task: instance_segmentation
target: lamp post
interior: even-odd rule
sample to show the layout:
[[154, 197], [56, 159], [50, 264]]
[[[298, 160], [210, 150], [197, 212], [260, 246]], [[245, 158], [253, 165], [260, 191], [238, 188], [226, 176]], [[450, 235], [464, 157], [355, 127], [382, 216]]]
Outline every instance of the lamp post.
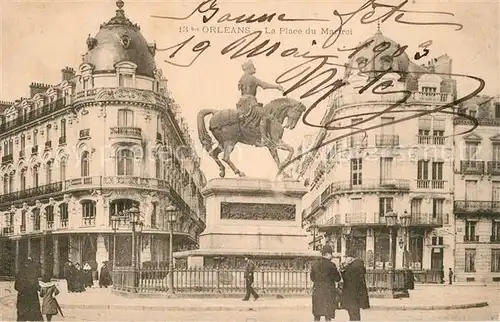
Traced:
[[344, 253], [347, 254], [348, 249], [350, 246], [350, 238], [349, 238], [352, 231], [352, 227], [348, 225], [344, 225], [343, 227], [342, 225], [342, 234], [346, 242], [345, 250]]
[[392, 211], [390, 211], [385, 215], [386, 219], [386, 223], [389, 228], [390, 246], [389, 252], [391, 264], [393, 271], [395, 268], [395, 260], [394, 241], [395, 241], [394, 230], [396, 225], [397, 219], [397, 214]]
[[169, 225], [169, 279], [169, 283], [168, 292], [170, 293], [174, 293], [173, 287], [174, 285], [173, 271], [174, 267], [173, 258], [173, 226], [176, 221], [177, 221], [177, 214], [178, 210], [175, 206], [171, 205], [166, 208], [167, 217]]
[[136, 206], [124, 211], [128, 216], [129, 214], [130, 223], [132, 227], [132, 264], [134, 276], [134, 290], [137, 288], [139, 280], [137, 273], [138, 265], [137, 261], [138, 255], [137, 257], [136, 237], [136, 233], [139, 232], [139, 235], [142, 231], [143, 226], [143, 222], [141, 219], [140, 212]]
[[113, 259], [112, 257], [113, 263], [113, 271], [115, 271], [116, 263], [116, 235], [118, 228], [119, 230], [120, 217], [116, 215], [112, 215], [111, 218], [111, 223], [113, 231]]
[[406, 267], [407, 258], [405, 258], [406, 254], [407, 245], [408, 245], [407, 241], [408, 237], [408, 228], [411, 222], [411, 214], [409, 214], [406, 209], [403, 214], [400, 217], [400, 221], [403, 228], [403, 238], [399, 240], [399, 245], [402, 250], [403, 250], [402, 267]]

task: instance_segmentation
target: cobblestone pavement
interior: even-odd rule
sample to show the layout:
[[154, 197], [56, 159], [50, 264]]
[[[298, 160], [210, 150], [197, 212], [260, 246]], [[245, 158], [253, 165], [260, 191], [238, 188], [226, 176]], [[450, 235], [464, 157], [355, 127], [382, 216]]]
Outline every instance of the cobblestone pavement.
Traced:
[[[52, 321], [158, 321], [232, 321], [245, 322], [278, 321], [288, 322], [297, 321], [311, 321], [312, 317], [309, 310], [279, 310], [257, 311], [212, 311], [208, 312], [198, 311], [194, 312], [186, 311], [158, 311], [150, 310], [146, 311], [132, 310], [108, 310], [102, 311], [83, 309], [73, 309], [69, 310], [65, 310], [65, 317], [55, 316]], [[498, 307], [486, 307], [483, 308], [460, 310], [422, 311], [373, 311], [367, 310], [362, 312], [362, 321], [369, 321], [485, 321], [498, 320]], [[8, 311], [1, 309], [0, 320], [15, 320], [15, 312], [10, 307]], [[335, 321], [348, 321], [348, 314], [344, 311], [338, 311]]]

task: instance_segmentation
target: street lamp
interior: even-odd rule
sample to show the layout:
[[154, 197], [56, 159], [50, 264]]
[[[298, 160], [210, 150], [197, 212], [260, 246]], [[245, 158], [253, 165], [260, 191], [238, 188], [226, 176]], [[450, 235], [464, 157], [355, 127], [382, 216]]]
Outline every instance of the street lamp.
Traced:
[[385, 214], [386, 219], [386, 223], [389, 228], [390, 238], [390, 247], [389, 251], [391, 263], [392, 265], [392, 269], [395, 269], [395, 254], [393, 246], [395, 241], [394, 237], [394, 229], [396, 225], [397, 221], [397, 214], [392, 211], [389, 211], [389, 212]]
[[174, 293], [173, 288], [174, 281], [173, 274], [173, 267], [174, 269], [173, 262], [173, 228], [174, 224], [177, 220], [177, 214], [178, 210], [175, 206], [171, 205], [166, 208], [167, 218], [169, 225], [169, 279], [169, 283], [168, 292], [170, 293]]
[[403, 248], [402, 265], [404, 268], [406, 263], [407, 259], [405, 259], [406, 255], [407, 241], [408, 237], [408, 228], [411, 222], [411, 214], [409, 214], [406, 209], [403, 214], [400, 217], [401, 226], [403, 227], [403, 238], [399, 240], [399, 245], [402, 250]]
[[130, 223], [132, 227], [132, 266], [137, 269], [138, 265], [137, 247], [136, 242], [136, 233], [141, 233], [144, 224], [141, 218], [139, 209], [137, 207], [133, 207], [124, 211], [129, 215]]
[[111, 223], [113, 231], [113, 271], [115, 270], [116, 264], [116, 235], [117, 231], [119, 228], [120, 221], [120, 217], [116, 215], [112, 215], [111, 218]]
[[345, 253], [346, 255], [348, 252], [349, 247], [350, 249], [350, 238], [349, 238], [352, 231], [352, 227], [348, 225], [344, 225], [343, 227], [342, 225], [342, 230], [341, 232], [346, 242]]

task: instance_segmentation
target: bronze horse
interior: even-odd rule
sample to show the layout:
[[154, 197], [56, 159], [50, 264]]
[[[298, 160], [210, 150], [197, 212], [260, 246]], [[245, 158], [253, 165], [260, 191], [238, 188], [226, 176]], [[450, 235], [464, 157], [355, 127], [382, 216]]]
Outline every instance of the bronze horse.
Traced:
[[[204, 148], [216, 162], [219, 168], [219, 173], [220, 177], [225, 177], [225, 168], [219, 158], [219, 153], [224, 152], [222, 159], [227, 165], [229, 165], [235, 174], [241, 177], [246, 176], [231, 161], [230, 156], [236, 144], [241, 143], [252, 146], [263, 147], [257, 144], [260, 138], [260, 132], [258, 128], [259, 120], [248, 123], [240, 119], [239, 114], [236, 110], [230, 109], [224, 110], [204, 109], [199, 112], [197, 118], [198, 135], [201, 143]], [[274, 100], [262, 107], [264, 115], [267, 115], [269, 120], [267, 130], [269, 142], [266, 146], [277, 165], [279, 169], [285, 164], [289, 162], [294, 153], [294, 148], [282, 141], [284, 128], [294, 129], [306, 108], [303, 103], [290, 98], [283, 97]], [[213, 113], [213, 115], [209, 122], [209, 129], [218, 142], [218, 145], [212, 150], [213, 142], [206, 129], [204, 117]], [[281, 165], [277, 150], [280, 149], [290, 152], [285, 161]], [[283, 126], [284, 119], [287, 119], [287, 124]]]

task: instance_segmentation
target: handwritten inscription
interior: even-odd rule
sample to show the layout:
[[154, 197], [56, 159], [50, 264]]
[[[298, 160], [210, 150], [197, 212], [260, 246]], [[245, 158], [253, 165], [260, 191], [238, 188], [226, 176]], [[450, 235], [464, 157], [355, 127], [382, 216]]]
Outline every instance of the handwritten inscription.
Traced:
[[[419, 110], [397, 109], [401, 104], [405, 104], [412, 94], [409, 90], [392, 91], [393, 80], [382, 79], [389, 73], [398, 73], [402, 78], [407, 72], [390, 68], [370, 71], [376, 77], [371, 77], [364, 86], [359, 86], [359, 94], [369, 91], [377, 95], [401, 95], [400, 99], [382, 111], [362, 114], [363, 120], [353, 125], [338, 127], [331, 125], [341, 119], [332, 119], [322, 124], [314, 124], [308, 120], [308, 116], [323, 101], [341, 88], [347, 85], [339, 70], [346, 67], [337, 61], [338, 56], [332, 47], [349, 27], [349, 23], [357, 17], [362, 24], [383, 23], [392, 17], [396, 23], [419, 26], [453, 26], [457, 32], [464, 26], [455, 22], [429, 20], [428, 15], [448, 18], [455, 16], [448, 12], [416, 11], [404, 10], [407, 0], [395, 5], [390, 5], [374, 0], [369, 0], [354, 11], [346, 12], [333, 11], [333, 20], [338, 20], [337, 28], [300, 28], [295, 25], [272, 28], [264, 25], [261, 30], [244, 30], [244, 35], [222, 48], [221, 55], [228, 55], [230, 59], [245, 57], [267, 56], [276, 55], [301, 59], [299, 63], [277, 77], [276, 82], [287, 86], [283, 96], [301, 90], [300, 99], [311, 97], [317, 98], [304, 113], [302, 121], [307, 126], [332, 130], [352, 129], [351, 133], [339, 136], [324, 142], [295, 157], [282, 168], [280, 173], [289, 165], [305, 155], [348, 136], [366, 132], [380, 127], [402, 122], [436, 112], [459, 115], [473, 121], [472, 128], [460, 134], [472, 131], [479, 124], [475, 118], [452, 111], [455, 105], [465, 101], [481, 92], [485, 85], [482, 79], [471, 75], [455, 74], [447, 75], [457, 78], [465, 78], [474, 80], [479, 84], [472, 92], [452, 102], [446, 103], [431, 110]], [[236, 16], [228, 14], [215, 18], [220, 9], [216, 0], [203, 1], [187, 16], [183, 18], [160, 17], [168, 19], [185, 20], [197, 13], [203, 14], [203, 24], [215, 20], [217, 24], [225, 22], [242, 23], [269, 23], [276, 18], [278, 22], [293, 21], [312, 21], [316, 19], [286, 18], [285, 14], [270, 13], [259, 16], [245, 14]], [[211, 48], [211, 40], [194, 41], [194, 35], [180, 43], [162, 50], [172, 52], [166, 62], [178, 66], [189, 67], [205, 52]], [[373, 55], [370, 60], [357, 66], [360, 72], [373, 60], [388, 55], [395, 58], [407, 52], [408, 45], [392, 48], [393, 44], [385, 41], [372, 47]], [[305, 50], [276, 41], [271, 40], [274, 35], [310, 35], [313, 50]], [[359, 126], [374, 119], [390, 113], [410, 114], [389, 123], [379, 124], [363, 129]], [[337, 48], [337, 52], [349, 52], [349, 59], [373, 44], [371, 40], [354, 48], [344, 49]], [[419, 50], [413, 56], [415, 60], [421, 59], [429, 54], [432, 41], [430, 40], [419, 46]], [[181, 55], [190, 54], [192, 58], [185, 64], [175, 63], [171, 60]], [[209, 26], [210, 34], [220, 30]], [[321, 45], [320, 35], [326, 36]], [[425, 72], [412, 72], [417, 75]], [[357, 116], [350, 114], [349, 119]]]

